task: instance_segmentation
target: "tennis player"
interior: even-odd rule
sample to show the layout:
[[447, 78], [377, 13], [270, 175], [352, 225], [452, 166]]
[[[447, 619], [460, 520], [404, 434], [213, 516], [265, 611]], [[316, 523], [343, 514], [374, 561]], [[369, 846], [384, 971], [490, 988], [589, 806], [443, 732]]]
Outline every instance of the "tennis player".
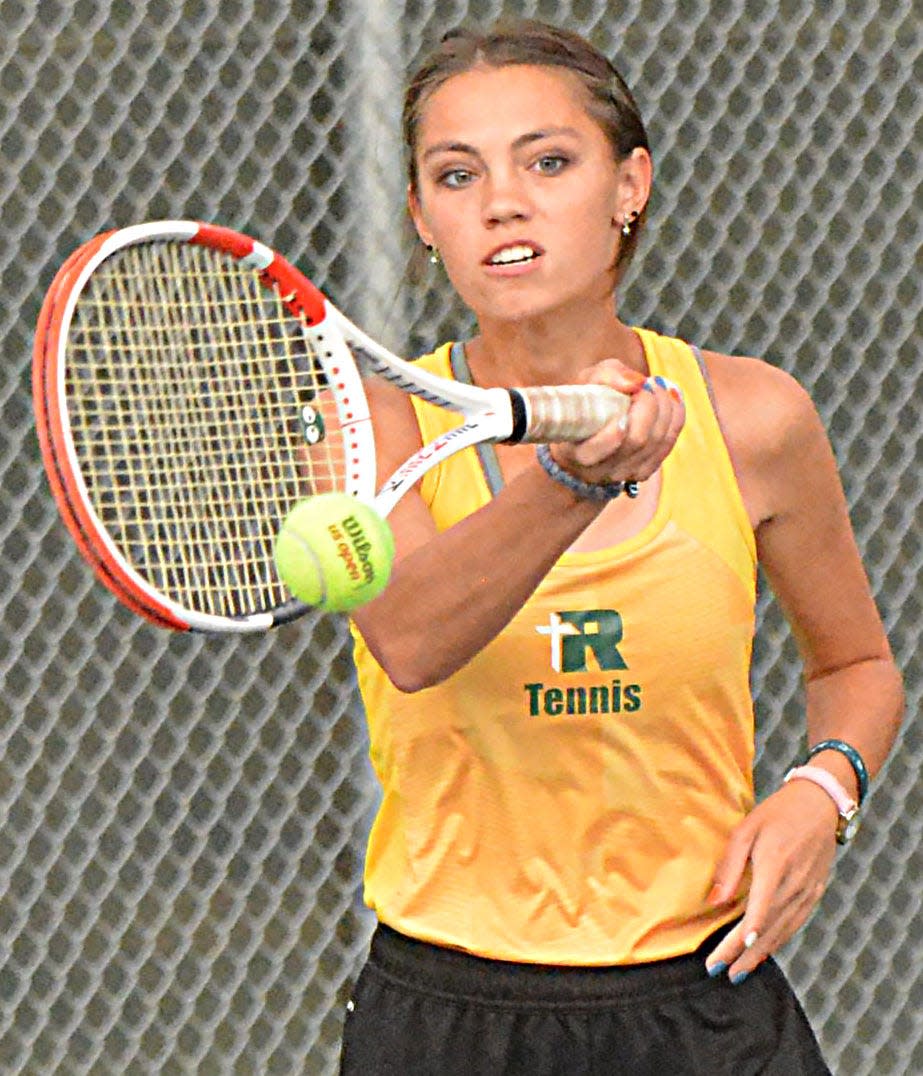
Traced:
[[[420, 360], [427, 369], [483, 386], [599, 381], [633, 394], [627, 425], [613, 424], [582, 444], [466, 450], [429, 474], [391, 515], [398, 551], [393, 579], [382, 596], [355, 614], [356, 660], [383, 797], [368, 843], [365, 894], [380, 923], [348, 1009], [341, 1062], [346, 1076], [485, 1074], [815, 1074], [829, 1071], [801, 1008], [772, 956], [805, 923], [825, 889], [838, 846], [853, 834], [867, 786], [891, 748], [902, 712], [902, 688], [856, 547], [831, 449], [812, 403], [790, 375], [759, 360], [713, 353], [619, 320], [615, 295], [644, 223], [653, 176], [647, 136], [632, 95], [608, 61], [580, 37], [543, 24], [516, 22], [482, 33], [452, 32], [412, 79], [404, 107], [410, 211], [418, 232], [478, 320], [474, 338], [440, 347]], [[753, 790], [754, 718], [749, 679], [757, 565], [761, 564], [791, 623], [804, 665], [807, 753], [758, 806]], [[374, 400], [383, 474], [452, 420], [435, 408], [385, 387]]]

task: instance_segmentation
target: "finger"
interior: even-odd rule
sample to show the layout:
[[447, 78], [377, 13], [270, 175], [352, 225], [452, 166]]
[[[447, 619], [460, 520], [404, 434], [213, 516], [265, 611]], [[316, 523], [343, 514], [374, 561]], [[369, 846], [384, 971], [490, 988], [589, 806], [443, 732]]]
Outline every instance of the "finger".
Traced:
[[746, 930], [744, 922], [742, 921], [726, 934], [719, 944], [706, 958], [706, 970], [711, 977], [726, 975], [732, 979], [743, 971], [750, 971], [740, 966], [740, 956], [756, 945], [759, 939], [758, 933]]
[[660, 386], [651, 386], [649, 378], [644, 390], [632, 399], [628, 412], [628, 427], [625, 438], [623, 452], [632, 452], [640, 459], [660, 454], [662, 443], [670, 428], [675, 401], [673, 397]]
[[[673, 425], [671, 404], [659, 405], [656, 417], [643, 443], [639, 445], [631, 462], [636, 476], [640, 481], [649, 478], [659, 469], [675, 443], [675, 435], [670, 432]], [[631, 447], [630, 436], [631, 432], [629, 428], [626, 444], [626, 451]]]
[[643, 387], [647, 392], [655, 393], [660, 389], [666, 392], [674, 398], [681, 402], [683, 398], [682, 393], [678, 385], [669, 379], [659, 375], [651, 375], [644, 380]]
[[785, 879], [780, 863], [774, 858], [761, 857], [752, 857], [751, 882], [744, 917], [740, 925], [742, 938], [745, 949], [752, 949], [759, 937], [765, 934], [770, 921], [770, 913], [774, 903], [784, 899], [783, 887]]
[[[561, 447], [561, 451], [579, 467], [588, 472], [605, 464], [617, 454], [621, 455], [628, 430], [629, 423], [627, 416], [608, 422], [605, 426], [590, 437], [580, 442]], [[602, 466], [598, 476], [589, 475], [587, 481], [614, 479], [608, 468]]]
[[[566, 447], [562, 446], [563, 451], [582, 469], [601, 468], [596, 480], [617, 480], [620, 476], [614, 473], [616, 467], [623, 469], [622, 464], [637, 452], [639, 445], [657, 419], [657, 407], [653, 400], [640, 390], [634, 394], [626, 414], [618, 419], [613, 419], [594, 434], [584, 440]], [[631, 443], [627, 443], [630, 435]]]
[[593, 365], [580, 372], [577, 378], [578, 383], [588, 384], [596, 383], [608, 385], [633, 395], [642, 389], [650, 394], [665, 392], [682, 402], [682, 392], [677, 383], [660, 375], [646, 375], [614, 359], [609, 359]]
[[739, 985], [770, 956], [787, 943], [801, 928], [808, 919], [815, 904], [808, 892], [796, 892], [783, 899], [780, 894], [781, 903], [773, 912], [764, 932], [760, 933], [753, 929], [748, 930], [745, 921], [739, 924], [740, 934], [738, 941], [741, 946], [738, 957], [730, 959], [726, 974], [733, 985]]
[[[671, 448], [685, 418], [679, 390], [663, 379], [656, 381], [649, 378], [641, 382], [645, 390], [635, 392], [624, 422], [613, 420], [595, 434], [576, 445], [558, 447], [555, 454], [564, 466], [569, 461], [584, 472], [582, 476], [586, 481], [645, 480], [656, 471]], [[594, 382], [614, 384], [623, 373], [617, 362], [601, 363], [586, 375]]]
[[677, 389], [651, 383], [649, 378], [644, 390], [633, 403], [629, 413], [629, 427], [624, 441], [623, 454], [634, 453], [631, 463], [639, 480], [650, 477], [660, 466], [671, 450], [685, 421], [685, 411], [681, 395]]
[[768, 866], [764, 864], [754, 868], [753, 879], [743, 918], [706, 959], [707, 969], [712, 976], [725, 972], [734, 984], [741, 982], [770, 955], [787, 942], [806, 920], [817, 901], [817, 887], [806, 877], [795, 877], [779, 868], [777, 862]]
[[672, 405], [670, 409], [670, 424], [668, 432], [668, 436], [673, 442], [677, 438], [685, 423], [686, 415], [685, 401], [681, 394], [673, 397], [671, 393], [672, 399]]
[[[744, 917], [734, 930], [727, 935], [705, 961], [711, 975], [715, 964], [720, 964], [735, 971], [745, 970], [737, 963], [743, 953], [754, 948], [761, 936], [765, 933], [772, 901], [778, 890], [781, 880], [780, 872], [768, 869], [765, 864], [760, 867], [754, 864]], [[741, 882], [747, 859], [752, 851], [750, 844], [735, 846], [733, 839], [725, 861], [719, 868], [716, 882], [709, 896], [710, 903], [721, 904], [729, 899]], [[740, 857], [746, 848], [746, 857], [742, 864]]]
[[[708, 904], [718, 907], [731, 901], [740, 889], [751, 852], [753, 838], [747, 826], [744, 822], [731, 835], [723, 858], [715, 870], [713, 884], [707, 898]], [[742, 949], [744, 936], [742, 924], [738, 924], [706, 958], [706, 966], [710, 974], [717, 974], [729, 967]]]
[[[787, 942], [809, 917], [823, 895], [825, 886], [811, 869], [791, 869], [783, 873], [763, 912], [758, 906], [761, 899], [760, 885], [755, 885], [757, 906], [754, 910], [750, 906], [753, 901], [753, 889], [748, 899], [748, 905], [742, 924], [747, 949], [754, 951], [756, 956], [762, 958], [775, 951]], [[755, 872], [755, 878], [762, 877]]]
[[604, 384], [628, 394], [633, 395], [640, 391], [644, 386], [646, 379], [644, 374], [615, 359], [609, 359], [596, 364], [581, 372], [578, 379], [579, 383]]

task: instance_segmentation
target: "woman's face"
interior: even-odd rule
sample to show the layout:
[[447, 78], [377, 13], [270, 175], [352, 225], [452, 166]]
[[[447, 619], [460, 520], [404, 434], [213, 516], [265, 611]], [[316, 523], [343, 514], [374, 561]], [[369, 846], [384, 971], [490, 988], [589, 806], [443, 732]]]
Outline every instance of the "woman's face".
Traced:
[[451, 77], [429, 96], [419, 117], [417, 150], [418, 190], [410, 193], [410, 209], [422, 240], [438, 248], [449, 276], [464, 301], [482, 319], [512, 320], [549, 314], [575, 303], [611, 299], [621, 225], [629, 211], [643, 208], [650, 187], [649, 158], [639, 150], [625, 162], [617, 163], [609, 140], [586, 106], [585, 92], [576, 75], [553, 67], [513, 65], [499, 68], [482, 67]]

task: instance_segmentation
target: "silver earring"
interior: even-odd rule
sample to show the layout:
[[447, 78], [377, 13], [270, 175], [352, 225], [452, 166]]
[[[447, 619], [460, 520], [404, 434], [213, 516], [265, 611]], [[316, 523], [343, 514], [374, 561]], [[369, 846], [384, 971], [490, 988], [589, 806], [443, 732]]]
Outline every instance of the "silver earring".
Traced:
[[634, 225], [639, 217], [639, 213], [635, 210], [632, 210], [624, 217], [621, 232], [622, 236], [626, 238], [630, 237]]
[[441, 262], [441, 258], [438, 249], [432, 245], [427, 245], [427, 249], [429, 253], [429, 261], [434, 265], [439, 265]]

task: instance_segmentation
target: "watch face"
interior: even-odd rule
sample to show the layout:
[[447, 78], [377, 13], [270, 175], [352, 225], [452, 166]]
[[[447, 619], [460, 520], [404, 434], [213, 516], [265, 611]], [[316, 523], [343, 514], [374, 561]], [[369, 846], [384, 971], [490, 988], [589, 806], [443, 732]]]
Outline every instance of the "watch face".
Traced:
[[837, 830], [837, 839], [839, 843], [845, 844], [852, 840], [859, 828], [860, 824], [860, 817], [858, 811], [854, 811], [848, 816], [841, 816], [839, 822]]

